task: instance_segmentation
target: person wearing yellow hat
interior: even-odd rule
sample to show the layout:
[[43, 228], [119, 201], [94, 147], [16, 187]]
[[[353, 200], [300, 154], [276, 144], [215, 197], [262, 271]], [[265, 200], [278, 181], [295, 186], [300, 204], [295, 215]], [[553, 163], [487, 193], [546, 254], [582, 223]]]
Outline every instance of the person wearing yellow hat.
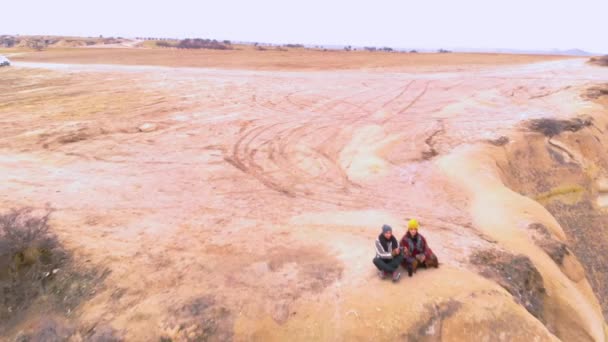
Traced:
[[407, 224], [408, 230], [401, 240], [400, 244], [404, 251], [404, 256], [403, 265], [408, 271], [408, 275], [411, 276], [416, 270], [419, 265], [426, 267], [438, 267], [438, 260], [436, 256], [430, 248], [425, 238], [419, 233], [420, 225], [417, 219], [410, 219]]

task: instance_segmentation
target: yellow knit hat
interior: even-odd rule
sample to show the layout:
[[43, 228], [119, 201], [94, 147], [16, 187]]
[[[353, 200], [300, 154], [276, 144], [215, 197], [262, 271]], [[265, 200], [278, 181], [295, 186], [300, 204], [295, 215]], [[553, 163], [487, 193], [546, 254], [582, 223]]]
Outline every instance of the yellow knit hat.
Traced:
[[408, 222], [408, 230], [418, 230], [419, 228], [419, 224], [417, 220], [415, 219], [410, 219]]

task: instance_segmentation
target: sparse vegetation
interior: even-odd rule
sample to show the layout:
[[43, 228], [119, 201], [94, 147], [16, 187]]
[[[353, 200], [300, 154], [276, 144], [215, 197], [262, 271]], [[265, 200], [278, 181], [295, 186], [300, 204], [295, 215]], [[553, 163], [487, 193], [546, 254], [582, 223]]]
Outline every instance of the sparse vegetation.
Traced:
[[0, 36], [0, 47], [8, 48], [12, 48], [13, 47], [19, 43], [19, 40], [16, 38], [12, 36]]
[[56, 236], [50, 231], [49, 222], [51, 210], [47, 208], [43, 213], [38, 215], [30, 208], [23, 208], [10, 211], [0, 216], [0, 304], [2, 308], [0, 312], [0, 324], [12, 322], [21, 318], [19, 314], [38, 300], [37, 311], [43, 311], [47, 309], [68, 313], [78, 305], [80, 301], [92, 294], [94, 289], [107, 273], [94, 270], [77, 269], [70, 255], [59, 242]]
[[195, 298], [185, 304], [172, 312], [170, 321], [166, 322], [165, 330], [160, 337], [160, 341], [225, 341], [232, 340], [234, 334], [233, 327], [233, 313], [227, 308], [222, 305], [221, 301], [217, 301], [213, 296], [203, 296], [205, 297]]
[[592, 57], [589, 61], [589, 63], [594, 64], [601, 66], [608, 66], [608, 55], [604, 55], [606, 56], [596, 57]]
[[161, 41], [157, 41], [155, 42], [156, 46], [160, 47], [164, 47], [168, 48], [172, 47], [176, 47], [176, 44], [168, 41], [162, 40]]
[[103, 342], [120, 342], [125, 340], [110, 326], [102, 324], [95, 324], [92, 328], [86, 325], [77, 330], [74, 325], [57, 320], [51, 317], [43, 317], [38, 321], [25, 331], [20, 331], [14, 341], [19, 342], [50, 341], [80, 341]]
[[0, 301], [7, 311], [3, 310], [0, 314], [2, 320], [8, 319], [12, 314], [28, 307], [34, 299], [44, 291], [44, 287], [50, 277], [63, 265], [66, 258], [66, 253], [59, 245], [57, 238], [49, 232], [48, 220], [50, 215], [50, 210], [39, 216], [33, 216], [31, 209], [26, 208], [17, 210], [12, 210], [0, 216], [0, 286], [2, 290], [0, 294]]
[[584, 97], [588, 99], [597, 99], [604, 96], [608, 96], [608, 83], [605, 83], [605, 84], [589, 87], [584, 94]]
[[576, 118], [568, 120], [563, 120], [547, 118], [543, 118], [541, 119], [536, 119], [529, 122], [529, 128], [533, 131], [539, 132], [548, 137], [556, 136], [560, 134], [565, 131], [576, 132], [585, 127], [591, 126], [593, 122], [589, 119]]
[[452, 51], [444, 49], [440, 49], [439, 48], [438, 53], [451, 53]]
[[185, 39], [180, 41], [177, 45], [178, 48], [183, 49], [207, 49], [224, 50], [228, 50], [233, 48], [230, 44], [223, 43], [216, 40], [204, 39], [198, 38], [193, 39]]
[[571, 254], [566, 244], [562, 243], [552, 236], [547, 227], [540, 223], [533, 223], [527, 227], [537, 234], [533, 238], [536, 244], [540, 247], [550, 256], [552, 260], [559, 265], [562, 265], [565, 257]]
[[495, 281], [512, 295], [515, 301], [526, 308], [530, 313], [544, 323], [544, 297], [546, 293], [542, 276], [528, 257], [524, 255], [514, 255], [501, 251], [488, 249], [479, 251], [473, 254], [470, 258], [471, 263], [480, 267], [482, 275]]
[[122, 43], [122, 39], [111, 37], [103, 39], [103, 44], [117, 44]]
[[509, 138], [505, 136], [502, 136], [495, 139], [490, 139], [485, 142], [487, 142], [495, 146], [503, 146], [509, 143], [510, 141], [510, 139]]
[[39, 51], [41, 51], [47, 47], [47, 43], [43, 40], [39, 39], [32, 39], [27, 41], [27, 47], [34, 50]]
[[[544, 192], [543, 192], [534, 196], [534, 199], [542, 204], [547, 203], [556, 198], [564, 200], [566, 196], [570, 196], [574, 198], [574, 199], [582, 197], [585, 190], [583, 187], [576, 185], [565, 185], [563, 186], [556, 187]], [[558, 159], [560, 162], [562, 160]]]
[[102, 43], [106, 44], [122, 42], [124, 39], [119, 39], [109, 38], [105, 39], [101, 38], [75, 38], [51, 36], [15, 36], [5, 35], [0, 37], [0, 48], [27, 48], [40, 51], [50, 47], [72, 47], [89, 46]]
[[288, 48], [304, 48], [304, 45], [302, 44], [285, 44], [284, 46]]

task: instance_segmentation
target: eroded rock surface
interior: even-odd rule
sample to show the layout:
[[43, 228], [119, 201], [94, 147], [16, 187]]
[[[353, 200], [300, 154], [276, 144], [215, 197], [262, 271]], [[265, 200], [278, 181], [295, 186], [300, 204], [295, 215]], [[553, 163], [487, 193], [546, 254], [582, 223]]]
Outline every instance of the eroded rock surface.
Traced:
[[[47, 202], [55, 209], [51, 227], [67, 253], [106, 272], [99, 278], [63, 273], [76, 284], [56, 290], [69, 298], [53, 311], [53, 322], [37, 328], [38, 315], [24, 309], [23, 320], [11, 322], [9, 337], [46, 335], [86, 340], [333, 340], [517, 340], [566, 341], [605, 340], [605, 272], [603, 224], [608, 160], [604, 155], [603, 92], [587, 88], [605, 83], [608, 71], [574, 59], [534, 64], [485, 67], [474, 65], [423, 73], [380, 70], [274, 71], [79, 65], [67, 71], [56, 65], [31, 65], [1, 70], [0, 93], [4, 94], [0, 166], [0, 203], [2, 208], [43, 207]], [[396, 284], [378, 279], [372, 264], [374, 241], [382, 224], [390, 224], [399, 238], [405, 233], [405, 218], [419, 218], [422, 232], [442, 263], [440, 269], [422, 270]], [[98, 279], [102, 287], [79, 286]], [[155, 123], [155, 129], [142, 128], [142, 123]]]

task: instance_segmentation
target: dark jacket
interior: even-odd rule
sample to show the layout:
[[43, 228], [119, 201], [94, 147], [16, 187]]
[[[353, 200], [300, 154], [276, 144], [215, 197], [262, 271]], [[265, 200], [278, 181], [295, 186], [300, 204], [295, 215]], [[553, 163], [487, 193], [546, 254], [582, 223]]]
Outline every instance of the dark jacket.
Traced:
[[433, 254], [432, 250], [429, 248], [425, 238], [419, 233], [414, 238], [408, 231], [401, 240], [400, 245], [404, 247], [404, 251], [408, 254], [414, 257], [419, 254], [424, 254], [425, 256], [430, 258]]
[[376, 257], [383, 259], [393, 259], [392, 251], [400, 246], [397, 240], [394, 236], [391, 236], [391, 239], [389, 240], [386, 239], [383, 234], [380, 234], [375, 242], [376, 253]]

